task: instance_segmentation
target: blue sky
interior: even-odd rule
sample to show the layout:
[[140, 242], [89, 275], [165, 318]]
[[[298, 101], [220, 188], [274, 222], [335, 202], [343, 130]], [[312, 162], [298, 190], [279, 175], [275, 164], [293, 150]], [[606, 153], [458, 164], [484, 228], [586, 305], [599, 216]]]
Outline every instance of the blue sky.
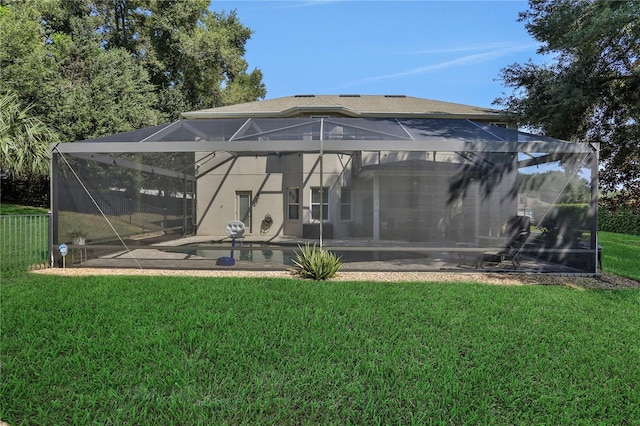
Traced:
[[538, 44], [526, 31], [523, 23], [517, 21], [518, 13], [528, 9], [527, 1], [332, 1], [214, 1], [211, 6], [214, 11], [236, 10], [240, 21], [255, 32], [246, 47], [249, 69], [259, 68], [263, 73], [268, 99], [299, 94], [398, 94], [491, 108], [493, 100], [507, 90], [498, 80], [500, 69], [515, 62], [524, 63], [530, 58], [539, 63], [543, 59], [536, 54]]

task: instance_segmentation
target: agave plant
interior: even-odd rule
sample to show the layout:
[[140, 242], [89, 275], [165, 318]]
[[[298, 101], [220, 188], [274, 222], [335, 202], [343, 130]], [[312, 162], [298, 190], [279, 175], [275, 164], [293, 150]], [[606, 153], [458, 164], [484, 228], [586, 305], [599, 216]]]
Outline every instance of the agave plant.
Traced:
[[308, 242], [303, 246], [298, 245], [299, 251], [294, 252], [296, 257], [292, 261], [295, 267], [292, 272], [305, 278], [310, 278], [316, 280], [323, 280], [334, 277], [342, 265], [341, 257], [337, 257], [334, 253], [317, 247], [314, 243], [312, 247]]

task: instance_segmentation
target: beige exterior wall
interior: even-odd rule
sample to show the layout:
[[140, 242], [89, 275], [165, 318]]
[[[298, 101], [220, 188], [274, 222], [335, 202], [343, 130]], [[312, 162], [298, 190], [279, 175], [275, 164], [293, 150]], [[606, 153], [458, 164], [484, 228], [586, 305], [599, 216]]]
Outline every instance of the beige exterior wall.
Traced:
[[[225, 236], [225, 225], [229, 220], [241, 220], [238, 203], [238, 193], [251, 194], [251, 220], [247, 224], [246, 235], [259, 235], [270, 236], [280, 234], [283, 221], [283, 176], [279, 173], [271, 173], [267, 171], [268, 158], [264, 157], [240, 157], [235, 159], [231, 159], [217, 168], [197, 178], [197, 201], [198, 235]], [[270, 227], [263, 227], [263, 222], [267, 215], [271, 215], [272, 223]], [[228, 154], [218, 153], [216, 157], [229, 158]]]
[[[318, 154], [288, 154], [279, 156], [238, 157], [198, 177], [197, 188], [197, 199], [198, 235], [224, 235], [224, 227], [229, 220], [239, 220], [237, 197], [238, 192], [252, 193], [252, 219], [245, 234], [266, 236], [285, 235], [303, 237], [303, 224], [319, 223], [311, 217], [311, 188], [321, 186], [329, 187], [329, 217], [325, 219], [325, 223], [332, 223], [336, 232], [343, 235], [347, 232], [348, 222], [340, 221], [340, 195], [341, 187], [350, 184], [351, 177], [350, 164], [350, 156], [334, 154], [324, 156], [322, 167], [323, 171], [322, 184], [320, 180], [320, 163]], [[288, 188], [300, 188], [300, 208], [298, 221], [286, 218]], [[273, 222], [268, 229], [262, 228], [262, 221], [269, 214]], [[230, 158], [228, 154], [216, 154], [217, 163]], [[201, 159], [207, 154], [200, 154]]]
[[[304, 237], [304, 224], [317, 224], [320, 220], [312, 219], [311, 204], [312, 187], [329, 187], [329, 213], [324, 223], [331, 225], [333, 238], [358, 237], [372, 237], [374, 226], [374, 175], [378, 175], [379, 239], [436, 242], [450, 240], [476, 242], [480, 236], [496, 236], [509, 218], [517, 214], [516, 183], [517, 173], [504, 173], [488, 193], [473, 178], [466, 182], [465, 195], [458, 200], [449, 200], [449, 188], [462, 158], [458, 154], [442, 152], [434, 153], [388, 152], [363, 153], [360, 157], [343, 154], [325, 154], [321, 164], [318, 153], [231, 158], [228, 154], [217, 154], [216, 162], [228, 161], [198, 178], [197, 211], [199, 235], [223, 236], [226, 223], [231, 220], [239, 220], [237, 197], [239, 192], [251, 194], [251, 221], [245, 235], [268, 237], [279, 235]], [[360, 166], [385, 165], [416, 160], [419, 167], [394, 170], [367, 171], [354, 178], [353, 169], [359, 170]], [[287, 200], [289, 188], [300, 188], [299, 220], [287, 218]], [[343, 187], [349, 187], [352, 193], [350, 220], [341, 220], [341, 192]], [[269, 227], [264, 226], [268, 214], [273, 222]]]
[[303, 206], [302, 219], [303, 223], [310, 224], [319, 224], [319, 219], [312, 219], [311, 204], [311, 200], [312, 188], [321, 186], [329, 188], [329, 202], [328, 217], [323, 219], [325, 223], [331, 223], [335, 237], [347, 236], [348, 232], [349, 221], [342, 221], [340, 215], [340, 204], [342, 187], [347, 186], [351, 186], [351, 156], [340, 154], [325, 154], [322, 160], [322, 182], [320, 175], [321, 164], [320, 159], [318, 154], [304, 154], [304, 183], [302, 195]]

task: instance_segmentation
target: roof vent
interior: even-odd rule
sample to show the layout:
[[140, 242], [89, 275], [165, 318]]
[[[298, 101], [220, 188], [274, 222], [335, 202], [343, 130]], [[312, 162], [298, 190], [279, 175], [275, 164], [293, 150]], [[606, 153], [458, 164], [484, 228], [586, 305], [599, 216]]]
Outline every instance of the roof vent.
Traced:
[[339, 97], [360, 97], [360, 95], [358, 94], [340, 94]]
[[406, 95], [383, 95], [387, 98], [406, 98]]
[[313, 94], [302, 94], [300, 95], [295, 95], [294, 97], [300, 98], [315, 97], [315, 95]]

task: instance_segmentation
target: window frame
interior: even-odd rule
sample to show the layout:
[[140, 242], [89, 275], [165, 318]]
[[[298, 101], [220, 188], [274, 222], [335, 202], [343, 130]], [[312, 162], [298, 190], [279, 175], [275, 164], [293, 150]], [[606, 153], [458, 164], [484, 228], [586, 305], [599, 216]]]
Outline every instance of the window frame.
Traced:
[[[287, 187], [286, 211], [286, 217], [288, 221], [300, 221], [300, 206], [301, 208], [300, 193], [301, 195], [300, 187]], [[296, 202], [291, 202], [290, 194], [293, 189], [296, 193]], [[296, 207], [295, 212], [296, 210], [296, 218], [291, 217], [291, 207]]]
[[[329, 207], [329, 194], [330, 186], [311, 186], [310, 189], [310, 202], [311, 222], [319, 222], [320, 220], [319, 209], [317, 217], [314, 216], [314, 207], [319, 206], [323, 209], [322, 221], [324, 222], [329, 221], [330, 210]], [[315, 192], [320, 195], [320, 202], [314, 202], [314, 192], [320, 189], [320, 193]], [[326, 211], [326, 214], [323, 213]]]
[[[341, 187], [340, 202], [340, 220], [343, 222], [349, 222], [353, 221], [353, 196], [352, 187], [348, 186]], [[348, 207], [348, 214], [349, 212], [348, 218], [343, 218], [344, 208]], [[345, 190], [348, 191], [348, 200], [345, 200], [344, 195]]]

